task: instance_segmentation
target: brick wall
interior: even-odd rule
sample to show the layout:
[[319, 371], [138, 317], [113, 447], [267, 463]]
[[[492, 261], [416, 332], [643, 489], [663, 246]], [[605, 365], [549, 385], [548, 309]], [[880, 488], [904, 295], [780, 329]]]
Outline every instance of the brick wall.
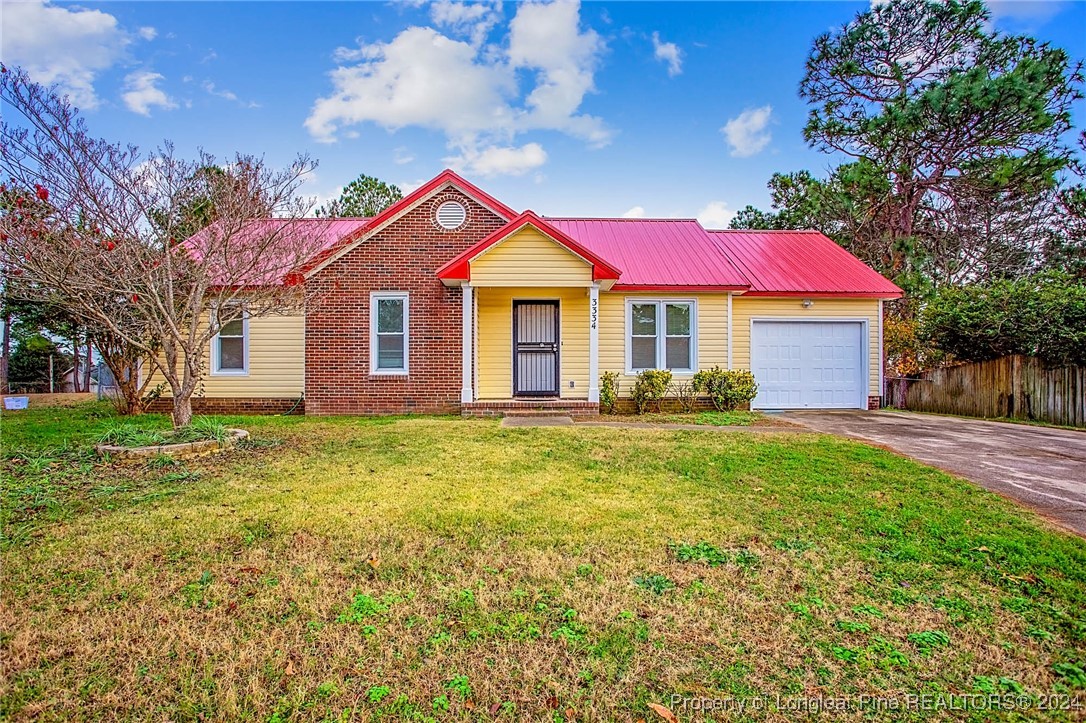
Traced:
[[868, 396], [868, 410], [876, 410], [881, 409], [882, 405], [882, 396]]
[[[306, 283], [317, 298], [307, 311], [305, 328], [306, 362], [306, 414], [454, 413], [460, 411], [461, 367], [461, 289], [445, 287], [435, 276], [438, 268], [504, 224], [503, 220], [458, 191], [451, 189], [435, 195], [336, 261], [314, 274]], [[405, 291], [409, 293], [409, 376], [370, 376], [370, 293], [374, 291]], [[433, 210], [447, 200], [458, 200], [468, 211], [466, 225], [454, 231], [441, 230], [433, 221]]]

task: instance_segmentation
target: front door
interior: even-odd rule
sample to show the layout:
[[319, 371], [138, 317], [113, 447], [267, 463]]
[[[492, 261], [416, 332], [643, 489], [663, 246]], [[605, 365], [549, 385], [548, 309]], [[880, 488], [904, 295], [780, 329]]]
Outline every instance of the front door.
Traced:
[[559, 301], [513, 301], [513, 382], [514, 396], [556, 397], [559, 393]]

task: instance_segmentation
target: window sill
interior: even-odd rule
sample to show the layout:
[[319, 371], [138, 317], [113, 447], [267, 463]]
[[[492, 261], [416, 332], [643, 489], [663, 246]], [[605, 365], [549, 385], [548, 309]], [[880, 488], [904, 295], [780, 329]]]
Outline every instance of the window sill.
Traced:
[[373, 379], [388, 378], [401, 378], [408, 377], [410, 373], [406, 370], [398, 371], [381, 370], [381, 371], [374, 370], [369, 373], [369, 378]]
[[644, 371], [671, 371], [673, 377], [691, 377], [698, 373], [694, 370], [678, 370], [656, 369], [627, 369], [625, 373], [628, 376], [635, 376]]
[[213, 371], [209, 372], [209, 377], [249, 377], [249, 371], [245, 370], [231, 371], [225, 370], [223, 371]]

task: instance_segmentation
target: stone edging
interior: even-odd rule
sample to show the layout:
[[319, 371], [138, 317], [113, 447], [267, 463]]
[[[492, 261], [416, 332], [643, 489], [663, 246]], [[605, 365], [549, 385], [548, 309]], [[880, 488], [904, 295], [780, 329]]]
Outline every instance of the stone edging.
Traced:
[[156, 456], [163, 455], [175, 458], [187, 458], [212, 454], [232, 448], [239, 442], [251, 436], [245, 429], [227, 429], [228, 436], [221, 443], [217, 440], [205, 440], [190, 442], [139, 447], [130, 447], [102, 444], [95, 447], [99, 456], [110, 456], [115, 462], [142, 462]]

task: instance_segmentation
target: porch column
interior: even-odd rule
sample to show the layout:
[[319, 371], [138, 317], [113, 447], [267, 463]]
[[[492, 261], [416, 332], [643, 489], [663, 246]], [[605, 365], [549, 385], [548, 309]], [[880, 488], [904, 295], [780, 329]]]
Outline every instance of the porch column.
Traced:
[[599, 402], [598, 338], [599, 300], [599, 283], [593, 283], [589, 289], [589, 330], [590, 334], [589, 357], [589, 377], [588, 402]]
[[462, 291], [462, 380], [461, 403], [469, 403], [474, 401], [472, 368], [473, 322], [474, 315], [473, 298], [473, 287], [468, 283], [463, 283], [461, 287]]

